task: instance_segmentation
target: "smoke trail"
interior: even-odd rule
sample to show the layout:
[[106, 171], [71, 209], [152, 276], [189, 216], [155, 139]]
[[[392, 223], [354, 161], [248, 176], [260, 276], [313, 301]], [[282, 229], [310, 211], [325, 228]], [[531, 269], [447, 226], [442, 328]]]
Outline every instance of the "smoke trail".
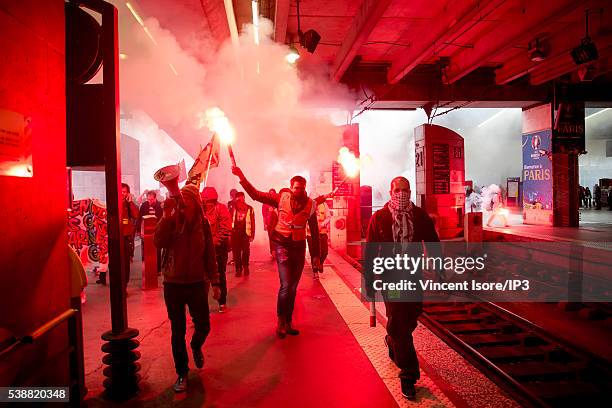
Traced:
[[[119, 10], [120, 32], [120, 52], [126, 55], [120, 65], [121, 102], [123, 110], [129, 115], [136, 111], [145, 112], [192, 157], [198, 153], [200, 146], [208, 142], [210, 135], [206, 129], [197, 130], [199, 114], [216, 105], [224, 111], [236, 130], [237, 137], [234, 146], [238, 164], [257, 187], [284, 186], [292, 175], [323, 165], [330, 165], [338, 151], [341, 132], [327, 117], [316, 115], [316, 108], [322, 105], [353, 107], [352, 96], [342, 87], [329, 81], [324, 71], [315, 71], [299, 74], [295, 66], [289, 65], [284, 58], [289, 47], [274, 42], [270, 37], [273, 27], [271, 22], [262, 18], [259, 23], [260, 43], [255, 45], [252, 26], [246, 26], [240, 38], [238, 51], [228, 39], [217, 51], [214, 43], [201, 36], [196, 46], [211, 50], [209, 58], [201, 58], [202, 50], [191, 47], [189, 51], [181, 47], [175, 37], [152, 16], [140, 15], [155, 44], [121, 1], [114, 1]], [[159, 162], [159, 167], [183, 159], [176, 156], [182, 152], [167, 148], [173, 144], [158, 137], [154, 140], [131, 134], [143, 143], [153, 144], [147, 151], [147, 163]], [[210, 172], [209, 184], [215, 185], [223, 197], [237, 182], [230, 173], [228, 156], [223, 152], [221, 166]], [[149, 167], [143, 169], [142, 186], [147, 184]], [[140, 133], [139, 127], [132, 123], [130, 133]], [[138, 4], [131, 3], [138, 11]]]

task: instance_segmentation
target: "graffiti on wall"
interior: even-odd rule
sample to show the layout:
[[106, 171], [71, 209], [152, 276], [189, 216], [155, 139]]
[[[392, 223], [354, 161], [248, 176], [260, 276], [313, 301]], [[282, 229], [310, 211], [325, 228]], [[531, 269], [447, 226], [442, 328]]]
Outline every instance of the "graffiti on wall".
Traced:
[[72, 206], [68, 211], [68, 236], [69, 244], [75, 249], [86, 269], [93, 269], [97, 267], [99, 271], [106, 271], [108, 268], [108, 246], [107, 223], [107, 214], [105, 205], [96, 200], [88, 199], [72, 201]]

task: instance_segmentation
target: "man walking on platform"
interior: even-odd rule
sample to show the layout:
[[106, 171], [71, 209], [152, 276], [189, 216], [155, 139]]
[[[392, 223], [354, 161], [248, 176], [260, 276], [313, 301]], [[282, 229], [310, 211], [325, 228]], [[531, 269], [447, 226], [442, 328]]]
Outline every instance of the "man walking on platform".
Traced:
[[[233, 217], [235, 204], [235, 196], [237, 192], [237, 190], [235, 189], [231, 189], [230, 192], [230, 199], [227, 204], [227, 208], [231, 216], [232, 217]], [[234, 264], [233, 252], [232, 254], [232, 259], [228, 261], [229, 266], [230, 265]], [[230, 249], [232, 248], [231, 239], [230, 240]]]
[[164, 297], [171, 326], [172, 338], [171, 338], [173, 358], [178, 377], [173, 387], [176, 392], [183, 392], [187, 390], [188, 356], [185, 340], [186, 330], [185, 306], [188, 306], [194, 325], [194, 331], [191, 341], [192, 354], [196, 367], [203, 368], [204, 357], [201, 349], [210, 331], [210, 321], [208, 301], [209, 284], [213, 286], [213, 298], [219, 299], [220, 293], [214, 246], [210, 226], [203, 213], [199, 191], [195, 185], [189, 184], [181, 189], [181, 199], [177, 201], [173, 198], [168, 198], [164, 203], [164, 214], [157, 226], [154, 236], [155, 245], [167, 252], [162, 266], [164, 278]]
[[310, 227], [313, 237], [313, 266], [320, 267], [319, 254], [319, 232], [315, 213], [316, 205], [315, 200], [310, 199], [306, 193], [306, 180], [300, 176], [295, 176], [291, 180], [289, 189], [285, 188], [278, 193], [272, 192], [265, 193], [256, 189], [245, 177], [240, 168], [233, 166], [232, 173], [240, 178], [240, 183], [251, 198], [259, 202], [278, 208], [278, 221], [272, 235], [280, 281], [280, 286], [277, 303], [277, 336], [282, 339], [288, 335], [298, 335], [299, 331], [292, 327], [292, 318], [297, 288], [304, 267], [306, 243], [306, 224]]
[[227, 207], [223, 204], [218, 202], [218, 193], [214, 187], [205, 187], [201, 193], [201, 197], [205, 214], [210, 225], [215, 249], [219, 278], [220, 296], [218, 300], [219, 306], [219, 312], [222, 313], [226, 311], [227, 292], [227, 285], [226, 274], [229, 245], [230, 236], [232, 232], [232, 219]]
[[[412, 242], [422, 243], [440, 242], [433, 223], [427, 212], [413, 204], [410, 199], [411, 193], [409, 181], [403, 177], [396, 177], [391, 181], [390, 200], [384, 207], [373, 214], [367, 232], [366, 239], [368, 243], [407, 243]], [[420, 376], [419, 371], [419, 366], [413, 340], [412, 333], [417, 326], [417, 319], [422, 311], [422, 302], [411, 302], [391, 301], [385, 299], [386, 312], [388, 320], [386, 330], [385, 342], [389, 350], [389, 355], [400, 370], [401, 391], [404, 397], [408, 399], [414, 399], [416, 394], [415, 385]]]
[[[161, 218], [163, 214], [163, 210], [161, 204], [157, 199], [157, 195], [154, 190], [146, 191], [146, 200], [141, 204], [139, 212], [139, 216], [136, 230], [141, 234], [141, 249], [142, 261], [146, 260], [145, 259], [144, 248], [144, 241], [142, 233], [143, 217], [150, 215], [155, 216], [158, 223]], [[161, 251], [158, 247], [157, 252], [157, 267], [158, 275], [161, 271]]]
[[123, 280], [124, 288], [127, 294], [127, 287], [130, 279], [131, 265], [133, 258], [135, 245], [134, 242], [136, 231], [136, 226], [139, 216], [139, 211], [134, 201], [130, 191], [130, 187], [127, 183], [122, 183], [122, 216], [121, 233], [123, 238], [124, 250], [124, 261], [125, 275]]
[[[275, 227], [278, 219], [277, 211], [274, 207], [267, 204], [262, 204], [262, 215], [264, 222], [264, 230], [268, 233], [269, 249], [271, 258], [275, 261], [275, 256], [273, 244], [271, 234]], [[270, 189], [268, 193], [276, 193], [275, 189]]]
[[[328, 233], [330, 218], [329, 208], [324, 201], [317, 206], [316, 215], [319, 229], [320, 263], [320, 269], [315, 269], [313, 265], [313, 279], [319, 279], [318, 274], [323, 272], [323, 264], [328, 254]], [[307, 239], [309, 251], [311, 255], [311, 264], [314, 265], [312, 261], [312, 247], [314, 244], [310, 230], [308, 228], [307, 235]]]
[[232, 249], [236, 272], [234, 276], [241, 277], [244, 270], [244, 276], [249, 276], [250, 272], [249, 266], [250, 250], [250, 244], [253, 240], [255, 235], [255, 220], [253, 207], [246, 205], [244, 192], [237, 192], [235, 195], [234, 211], [232, 217]]

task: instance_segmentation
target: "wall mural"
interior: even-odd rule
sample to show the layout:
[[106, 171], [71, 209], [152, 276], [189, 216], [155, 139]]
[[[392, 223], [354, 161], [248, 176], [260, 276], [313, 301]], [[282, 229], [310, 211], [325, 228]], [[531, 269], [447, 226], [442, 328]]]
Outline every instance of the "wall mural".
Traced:
[[108, 246], [107, 223], [107, 212], [104, 204], [96, 200], [88, 199], [72, 201], [72, 207], [68, 211], [68, 239], [69, 243], [75, 250], [79, 256], [86, 270], [108, 271]]

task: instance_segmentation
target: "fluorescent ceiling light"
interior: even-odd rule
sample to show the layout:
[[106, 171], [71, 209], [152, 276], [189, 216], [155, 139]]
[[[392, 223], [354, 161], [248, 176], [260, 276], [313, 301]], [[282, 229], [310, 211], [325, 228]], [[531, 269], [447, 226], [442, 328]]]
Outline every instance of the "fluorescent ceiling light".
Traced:
[[495, 114], [478, 125], [477, 127], [481, 127], [495, 118], [499, 116], [507, 110], [505, 107], [504, 109], [503, 109]]
[[256, 45], [259, 45], [259, 21], [258, 8], [258, 4], [257, 0], [252, 0], [252, 18], [254, 29], [254, 40]]
[[593, 117], [611, 109], [612, 108], [605, 108], [586, 117], [585, 120]]

